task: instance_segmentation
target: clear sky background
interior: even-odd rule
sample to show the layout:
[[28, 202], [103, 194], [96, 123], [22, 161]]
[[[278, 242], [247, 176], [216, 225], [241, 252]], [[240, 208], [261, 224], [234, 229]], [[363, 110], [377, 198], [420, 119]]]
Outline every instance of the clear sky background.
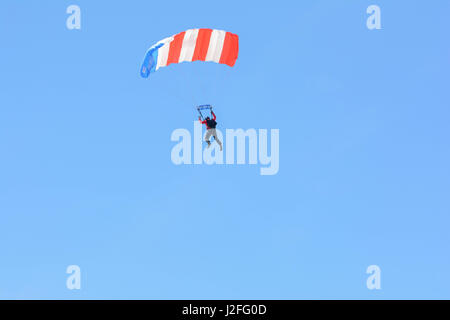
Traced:
[[[0, 298], [81, 299], [302, 299], [346, 298], [369, 299], [450, 298], [450, 178], [449, 1], [183, 1], [0, 1]], [[214, 103], [220, 128], [280, 129], [280, 170], [276, 176], [260, 176], [260, 165], [175, 166], [171, 161], [171, 132], [178, 128], [192, 129], [196, 116], [195, 104]], [[187, 63], [163, 68], [146, 80], [139, 77], [139, 67], [146, 50], [158, 40], [196, 26], [223, 29], [240, 35], [240, 56], [234, 68], [210, 63]], [[74, 264], [81, 266], [81, 291], [66, 289], [66, 266]], [[373, 263], [381, 268], [381, 291], [366, 289], [366, 268]], [[66, 29], [66, 8], [73, 3], [81, 7], [81, 30]], [[373, 3], [381, 7], [382, 30], [368, 30], [366, 8]]]

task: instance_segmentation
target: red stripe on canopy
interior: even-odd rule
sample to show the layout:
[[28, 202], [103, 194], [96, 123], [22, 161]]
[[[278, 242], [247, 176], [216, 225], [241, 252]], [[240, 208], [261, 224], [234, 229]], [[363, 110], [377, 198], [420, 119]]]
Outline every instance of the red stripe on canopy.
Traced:
[[219, 63], [224, 64], [226, 64], [231, 67], [234, 66], [238, 56], [239, 46], [238, 41], [239, 43], [239, 39], [238, 36], [229, 32], [226, 32], [224, 43]]
[[195, 50], [193, 56], [192, 61], [198, 61], [196, 60], [205, 61], [208, 50], [209, 45], [211, 36], [213, 30], [211, 29], [199, 29], [198, 35], [197, 38]]
[[174, 36], [174, 40], [170, 43], [170, 47], [168, 55], [167, 64], [166, 63], [167, 66], [171, 64], [172, 63], [178, 63], [183, 42], [184, 37], [186, 32], [182, 32]]

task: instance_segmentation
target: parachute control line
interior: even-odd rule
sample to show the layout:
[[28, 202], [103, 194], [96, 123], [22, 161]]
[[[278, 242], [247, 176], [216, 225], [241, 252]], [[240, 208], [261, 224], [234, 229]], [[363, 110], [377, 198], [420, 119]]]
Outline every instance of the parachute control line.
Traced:
[[[208, 110], [212, 113], [212, 105], [199, 105], [201, 106], [197, 106], [197, 109], [199, 113], [202, 120], [204, 120], [203, 113], [202, 115], [202, 110]], [[212, 114], [210, 115], [212, 116]]]

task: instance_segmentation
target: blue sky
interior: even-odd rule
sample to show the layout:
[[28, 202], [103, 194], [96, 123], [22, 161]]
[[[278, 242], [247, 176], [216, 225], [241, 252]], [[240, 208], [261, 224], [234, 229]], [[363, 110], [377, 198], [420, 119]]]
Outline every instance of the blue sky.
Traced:
[[[448, 41], [449, 1], [278, 1], [274, 2], [240, 1], [172, 1], [170, 5], [155, 1], [3, 1], [0, 5], [0, 298], [63, 299], [423, 299], [450, 298], [449, 254], [450, 192], [449, 106], [450, 45]], [[276, 176], [261, 176], [257, 165], [176, 166], [170, 161], [172, 131], [178, 128], [191, 129], [196, 116], [195, 104], [214, 103], [220, 128], [259, 128], [280, 130], [280, 170]], [[139, 66], [147, 48], [162, 38], [196, 26], [223, 29], [240, 35], [240, 56], [234, 68], [199, 62], [166, 67], [145, 80], [139, 77]], [[66, 267], [73, 264], [81, 266], [82, 290], [66, 289]], [[81, 30], [66, 29], [66, 8], [73, 3], [81, 7]], [[375, 264], [381, 268], [381, 290], [366, 289], [366, 267]], [[372, 4], [380, 5], [382, 30], [368, 30], [366, 8]]]

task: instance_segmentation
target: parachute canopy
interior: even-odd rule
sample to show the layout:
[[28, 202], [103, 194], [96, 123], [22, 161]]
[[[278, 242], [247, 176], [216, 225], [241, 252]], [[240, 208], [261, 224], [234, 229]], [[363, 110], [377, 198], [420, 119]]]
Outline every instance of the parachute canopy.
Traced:
[[198, 61], [210, 61], [226, 65], [233, 67], [238, 57], [239, 45], [239, 39], [237, 35], [226, 31], [209, 29], [190, 29], [173, 36], [164, 39], [158, 42], [147, 50], [140, 72], [142, 77], [147, 78], [150, 73], [154, 72], [160, 68], [175, 63]]

